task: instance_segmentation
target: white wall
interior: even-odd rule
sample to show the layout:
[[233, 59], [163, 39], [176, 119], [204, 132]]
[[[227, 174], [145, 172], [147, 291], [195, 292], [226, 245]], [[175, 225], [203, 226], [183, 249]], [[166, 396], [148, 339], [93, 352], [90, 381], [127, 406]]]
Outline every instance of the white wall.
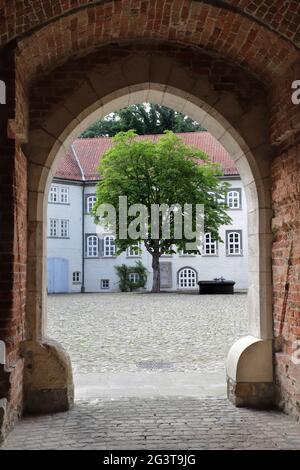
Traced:
[[[69, 264], [69, 292], [80, 292], [81, 288], [81, 284], [73, 284], [73, 280], [72, 276], [74, 271], [82, 271], [82, 202], [82, 185], [66, 184], [59, 184], [59, 186], [68, 187], [69, 189], [69, 204], [58, 204], [48, 203], [48, 215], [47, 219], [48, 223], [47, 232], [47, 239], [48, 249], [47, 258], [63, 258], [68, 260]], [[65, 219], [69, 220], [69, 238], [49, 238], [49, 221], [51, 218], [58, 219]]]
[[[177, 273], [180, 268], [188, 266], [194, 268], [198, 274], [198, 280], [210, 280], [216, 277], [222, 277], [236, 281], [236, 289], [246, 289], [248, 284], [247, 280], [248, 258], [247, 227], [247, 211], [245, 193], [240, 179], [229, 179], [228, 182], [232, 188], [241, 188], [242, 200], [242, 208], [228, 211], [232, 221], [232, 225], [220, 227], [220, 234], [225, 243], [218, 243], [218, 256], [185, 256], [175, 255], [162, 257], [161, 262], [172, 262], [172, 289], [177, 289]], [[56, 239], [48, 239], [48, 257], [59, 257], [68, 258], [70, 265], [70, 292], [79, 292], [81, 287], [72, 283], [72, 271], [82, 271], [81, 259], [82, 255], [81, 219], [82, 209], [82, 187], [70, 185], [70, 205], [48, 204], [48, 218], [70, 218], [70, 240]], [[152, 279], [151, 256], [144, 250], [142, 256], [138, 258], [127, 257], [126, 253], [116, 257], [85, 258], [85, 292], [106, 292], [100, 288], [100, 279], [110, 279], [110, 291], [118, 291], [118, 278], [114, 267], [123, 263], [132, 266], [140, 259], [149, 272], [148, 277], [147, 288], [151, 289]], [[242, 230], [242, 238], [243, 256], [226, 256], [225, 233], [228, 230]], [[91, 216], [85, 214], [85, 234], [97, 233], [97, 228]], [[95, 185], [85, 187], [85, 195], [95, 194]]]

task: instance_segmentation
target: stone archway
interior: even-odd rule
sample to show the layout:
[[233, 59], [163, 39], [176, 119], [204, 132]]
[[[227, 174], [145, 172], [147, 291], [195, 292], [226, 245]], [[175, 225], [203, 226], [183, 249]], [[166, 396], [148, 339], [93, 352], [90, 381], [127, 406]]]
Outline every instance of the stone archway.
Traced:
[[[185, 105], [177, 102], [179, 97], [188, 104], [191, 115], [202, 109], [205, 124], [236, 158], [252, 204], [249, 214], [252, 273], [254, 296], [250, 296], [251, 334], [231, 351], [228, 367], [232, 390], [239, 398], [237, 404], [246, 403], [243, 390], [250, 404], [257, 403], [257, 395], [269, 404], [270, 376], [259, 377], [243, 366], [270, 355], [273, 321], [276, 340], [274, 350], [277, 397], [276, 403], [299, 417], [299, 371], [292, 357], [294, 341], [299, 339], [299, 172], [300, 107], [291, 103], [291, 83], [300, 76], [299, 45], [299, 28], [293, 2], [289, 0], [279, 12], [270, 1], [263, 11], [250, 0], [238, 3], [234, 0], [170, 0], [153, 9], [151, 0], [136, 1], [133, 5], [121, 0], [74, 0], [72, 4], [58, 0], [47, 3], [47, 9], [42, 9], [40, 0], [32, 0], [29, 5], [2, 1], [0, 25], [0, 78], [6, 83], [6, 105], [1, 105], [0, 126], [1, 132], [0, 187], [1, 251], [4, 257], [1, 267], [1, 287], [5, 302], [1, 303], [0, 336], [6, 364], [0, 364], [0, 436], [1, 428], [2, 397], [5, 401], [3, 433], [22, 412], [22, 391], [24, 360], [20, 352], [20, 344], [26, 359], [25, 378], [26, 390], [45, 391], [51, 385], [47, 407], [62, 408], [62, 399], [72, 387], [68, 363], [52, 344], [49, 348], [42, 337], [42, 320], [44, 316], [43, 265], [44, 239], [43, 235], [44, 193], [55, 157], [88, 116], [119, 98], [133, 100], [134, 93], [148, 91], [159, 93], [159, 100], [183, 110]], [[273, 320], [271, 314], [270, 271], [271, 218], [270, 183], [270, 167], [272, 167], [273, 247]], [[54, 382], [44, 369], [52, 362], [59, 372]], [[238, 370], [248, 370], [249, 375], [238, 374]], [[55, 405], [54, 395], [60, 397]], [[27, 221], [29, 237], [26, 241]], [[27, 174], [30, 178], [27, 192]], [[64, 407], [72, 400], [67, 398]], [[25, 331], [25, 308], [27, 313]]]
[[[27, 369], [26, 392], [28, 406], [31, 411], [44, 411], [45, 403], [49, 403], [49, 410], [65, 409], [73, 394], [69, 367], [61, 367], [59, 390], [49, 379], [46, 387], [42, 369], [47, 363], [47, 375], [52, 362], [54, 369], [63, 364], [60, 348], [44, 339], [46, 306], [45, 291], [45, 236], [46, 194], [54, 173], [56, 162], [79, 133], [98, 118], [130, 104], [148, 101], [159, 103], [183, 112], [202, 124], [218, 139], [231, 155], [241, 175], [245, 187], [249, 213], [249, 252], [250, 256], [249, 276], [250, 280], [249, 297], [249, 336], [239, 341], [229, 353], [227, 369], [229, 398], [239, 406], [263, 406], [273, 404], [273, 384], [271, 282], [271, 219], [272, 215], [270, 195], [269, 175], [272, 149], [269, 143], [266, 123], [267, 113], [266, 107], [261, 97], [246, 110], [239, 101], [236, 92], [216, 91], [206, 76], [197, 79], [184, 68], [177, 65], [176, 70], [170, 60], [163, 58], [161, 62], [167, 67], [172, 67], [176, 72], [169, 76], [167, 84], [162, 76], [161, 82], [142, 81], [138, 84], [135, 72], [137, 65], [145, 71], [145, 57], [130, 56], [127, 64], [123, 61], [122, 66], [132, 71], [132, 82], [127, 74], [116, 79], [116, 68], [112, 68], [102, 82], [97, 74], [89, 75], [89, 81], [73, 91], [54, 112], [48, 115], [40, 127], [32, 130], [26, 150], [29, 161], [29, 240], [34, 241], [29, 248], [28, 301], [31, 309], [27, 311], [27, 323], [31, 339], [22, 346], [26, 361], [31, 363], [36, 348], [47, 355], [40, 363], [40, 377], [36, 380], [31, 368]], [[41, 394], [44, 398], [43, 408], [38, 407]], [[104, 94], [112, 84], [116, 88], [108, 94]], [[94, 99], [91, 103], [91, 93]]]

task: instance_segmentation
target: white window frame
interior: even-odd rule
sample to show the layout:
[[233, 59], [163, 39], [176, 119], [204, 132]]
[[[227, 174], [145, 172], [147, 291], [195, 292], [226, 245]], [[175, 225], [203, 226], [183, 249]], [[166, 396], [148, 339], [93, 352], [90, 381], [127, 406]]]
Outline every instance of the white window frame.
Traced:
[[54, 204], [69, 204], [69, 187], [65, 186], [61, 186], [56, 184], [52, 184], [49, 191], [48, 202]]
[[69, 204], [69, 187], [63, 186], [62, 185], [59, 189], [59, 202], [62, 204]]
[[213, 239], [211, 233], [209, 232], [204, 234], [204, 243], [203, 256], [218, 256], [218, 248], [217, 241]]
[[[110, 280], [108, 279], [101, 279], [100, 284], [101, 290], [109, 290], [110, 288]], [[105, 286], [105, 283], [107, 283], [107, 286]]]
[[[191, 267], [187, 266], [182, 268], [178, 271], [178, 287], [181, 289], [192, 289], [196, 287], [197, 287], [197, 273], [195, 269]], [[183, 272], [184, 274], [186, 272], [186, 276], [182, 276]], [[189, 274], [194, 274], [190, 277]], [[193, 282], [190, 281], [193, 280]]]
[[53, 185], [53, 183], [50, 187], [49, 195], [48, 200], [51, 203], [58, 203], [59, 201], [59, 186], [57, 185]]
[[93, 234], [86, 236], [86, 257], [89, 258], [97, 258], [99, 255], [99, 241], [97, 235], [91, 235]]
[[79, 271], [75, 271], [74, 273], [73, 271], [72, 280], [73, 284], [77, 284], [81, 283], [81, 272]]
[[94, 195], [89, 195], [88, 197], [87, 195], [86, 204], [87, 212], [89, 215], [92, 211], [94, 204], [95, 206], [96, 200], [96, 196]]
[[242, 247], [242, 231], [236, 230], [226, 231], [226, 250], [227, 256], [242, 256], [243, 252]]
[[63, 238], [69, 238], [69, 220], [67, 219], [60, 219], [59, 223], [60, 229], [60, 237]]
[[132, 282], [136, 283], [140, 281], [140, 277], [139, 273], [129, 273], [129, 281]]
[[49, 237], [54, 238], [58, 238], [59, 228], [59, 219], [50, 218], [49, 221]]
[[231, 209], [240, 209], [241, 207], [241, 194], [240, 190], [236, 189], [232, 189], [227, 192], [227, 199], [226, 203], [228, 208]]
[[115, 243], [115, 237], [111, 235], [108, 235], [104, 237], [103, 242], [103, 257], [114, 257], [115, 255], [116, 250]]
[[127, 248], [127, 257], [141, 257], [141, 244], [139, 241], [138, 246], [139, 247], [133, 247], [131, 246]]
[[180, 250], [179, 254], [180, 256], [189, 257], [194, 257], [197, 255], [194, 253], [190, 253], [186, 251], [188, 250], [182, 250], [184, 249]]

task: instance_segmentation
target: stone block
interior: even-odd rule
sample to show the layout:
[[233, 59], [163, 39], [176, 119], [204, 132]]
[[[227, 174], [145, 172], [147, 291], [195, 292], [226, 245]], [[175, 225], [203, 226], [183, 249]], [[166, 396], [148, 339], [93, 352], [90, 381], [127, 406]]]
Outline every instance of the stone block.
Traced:
[[275, 388], [273, 382], [249, 382], [237, 383], [233, 380], [228, 377], [227, 380], [227, 395], [229, 400], [237, 407], [242, 407], [258, 409], [271, 409], [275, 407]]
[[72, 407], [74, 399], [74, 389], [71, 364], [70, 360], [67, 354], [59, 344], [51, 340], [46, 339], [42, 342], [30, 341], [23, 342], [21, 350], [22, 354], [25, 359], [24, 394], [24, 411], [30, 413], [50, 413], [69, 410]]

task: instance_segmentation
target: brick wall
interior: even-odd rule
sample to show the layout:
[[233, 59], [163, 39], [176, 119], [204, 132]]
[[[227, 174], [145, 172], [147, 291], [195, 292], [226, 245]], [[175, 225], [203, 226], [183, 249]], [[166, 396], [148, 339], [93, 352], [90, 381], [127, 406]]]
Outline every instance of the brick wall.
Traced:
[[[29, 1], [10, 0], [0, 2], [0, 44], [3, 44], [35, 28], [63, 15], [73, 13], [85, 6], [91, 6], [100, 0], [33, 0]], [[299, 45], [300, 41], [300, 3], [296, 0], [252, 0], [217, 0], [224, 7], [224, 11], [235, 12], [267, 26], [276, 31], [283, 37]], [[119, 12], [123, 9], [136, 15], [139, 9], [147, 13], [151, 10], [158, 10], [158, 18], [164, 16], [164, 25], [168, 24], [172, 4], [174, 4], [174, 9], [188, 16], [190, 9], [197, 9], [198, 0], [157, 0], [155, 7], [152, 0], [104, 0], [100, 2], [107, 5], [105, 9]], [[218, 3], [212, 0], [201, 1], [207, 10], [210, 3]]]
[[[20, 342], [24, 340], [25, 324], [26, 278], [27, 234], [27, 162], [16, 137], [16, 131], [24, 136], [24, 130], [27, 113], [22, 111], [26, 109], [25, 91], [16, 79], [14, 50], [9, 50], [1, 56], [1, 76], [5, 78], [7, 89], [7, 106], [1, 107], [0, 120], [0, 145], [1, 149], [0, 168], [0, 254], [1, 258], [0, 269], [0, 339], [5, 342], [7, 355], [5, 366], [0, 365], [0, 399], [5, 398], [8, 404], [5, 422], [0, 424], [3, 429], [9, 428], [21, 413], [22, 405], [23, 361], [20, 357], [19, 350]], [[16, 111], [16, 94], [18, 103]]]
[[278, 400], [279, 405], [286, 411], [293, 414], [299, 418], [300, 414], [300, 364], [296, 364], [292, 357], [300, 359], [300, 354], [296, 355], [295, 341], [300, 340], [300, 209], [300, 142], [280, 154], [274, 161], [272, 170], [273, 186], [272, 192], [274, 213], [273, 226], [274, 235], [273, 254], [273, 281], [274, 303], [274, 330], [276, 341], [275, 365]]
[[10, 427], [20, 414], [22, 409], [23, 360], [19, 354], [19, 343], [24, 340], [25, 320], [26, 283], [27, 217], [27, 161], [18, 144], [14, 150], [15, 141], [10, 139], [7, 149], [7, 153], [1, 155], [0, 176], [0, 224], [1, 228], [0, 249], [1, 256], [0, 275], [0, 339], [5, 342], [7, 349], [7, 355], [5, 368], [2, 367], [0, 374], [0, 383], [5, 384], [0, 388], [1, 392], [0, 398], [6, 398], [8, 403], [6, 427]]
[[297, 58], [298, 52], [292, 43], [283, 38], [271, 29], [265, 28], [258, 22], [252, 21], [248, 16], [240, 15], [234, 10], [220, 8], [204, 2], [192, 2], [188, 0], [160, 0], [155, 2], [142, 0], [120, 1], [91, 4], [89, 8], [78, 10], [71, 14], [63, 16], [43, 27], [35, 30], [31, 36], [25, 37], [20, 41], [20, 60], [26, 70], [26, 77], [31, 80], [54, 69], [58, 64], [62, 64], [73, 57], [83, 56], [99, 47], [114, 42], [152, 41], [157, 40], [183, 44], [189, 47], [199, 47], [220, 54], [225, 59], [239, 65], [255, 74], [266, 82], [272, 80], [289, 68]]

